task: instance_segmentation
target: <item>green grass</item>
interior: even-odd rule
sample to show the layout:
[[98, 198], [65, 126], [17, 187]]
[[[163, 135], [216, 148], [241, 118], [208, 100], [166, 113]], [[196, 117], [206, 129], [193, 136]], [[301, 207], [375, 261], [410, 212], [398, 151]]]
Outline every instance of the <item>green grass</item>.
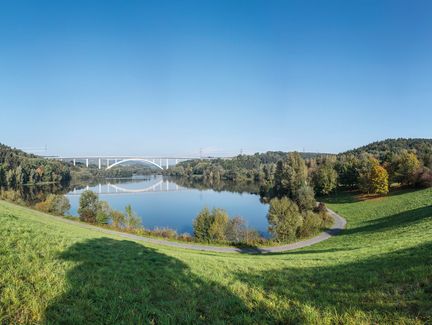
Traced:
[[59, 219], [25, 208], [0, 201], [0, 323], [49, 323], [90, 324], [153, 323], [157, 324], [202, 323], [251, 323], [255, 324], [272, 323], [350, 323], [354, 324], [385, 323], [424, 323], [432, 321], [432, 189], [413, 192], [397, 192], [385, 198], [361, 201], [348, 194], [339, 195], [328, 199], [330, 207], [347, 219], [348, 227], [342, 234], [314, 246], [290, 252], [270, 255], [225, 254], [191, 251], [133, 242], [64, 223]]

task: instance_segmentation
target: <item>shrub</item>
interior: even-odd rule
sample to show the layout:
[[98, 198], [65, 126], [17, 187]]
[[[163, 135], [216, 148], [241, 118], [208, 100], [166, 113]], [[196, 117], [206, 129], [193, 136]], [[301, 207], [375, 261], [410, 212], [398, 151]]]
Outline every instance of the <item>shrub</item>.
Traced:
[[127, 229], [134, 229], [140, 226], [141, 224], [141, 220], [132, 209], [131, 205], [130, 204], [125, 207], [125, 217], [124, 224]]
[[193, 240], [192, 236], [188, 233], [183, 233], [181, 234], [177, 237], [178, 239], [183, 241], [190, 242]]
[[225, 240], [225, 233], [229, 218], [225, 210], [219, 209], [213, 209], [212, 214], [211, 222], [210, 226], [208, 230], [209, 238], [210, 240], [221, 241]]
[[[235, 243], [244, 242], [248, 235], [244, 220], [240, 217], [230, 218], [224, 209], [214, 209], [210, 212], [208, 208], [204, 208], [197, 216], [193, 222], [194, 236], [198, 241], [227, 241]], [[262, 237], [258, 233], [258, 237]]]
[[258, 231], [254, 229], [246, 229], [245, 234], [244, 240], [240, 241], [249, 245], [253, 245], [264, 244], [266, 241], [266, 239], [262, 237]]
[[320, 214], [311, 212], [308, 212], [303, 214], [303, 223], [301, 227], [299, 229], [298, 237], [307, 237], [312, 235], [316, 233], [323, 225], [323, 220]]
[[85, 222], [94, 223], [96, 222], [96, 217], [98, 210], [99, 203], [99, 199], [97, 194], [89, 190], [86, 190], [81, 194], [79, 203], [79, 207], [78, 211], [80, 218], [80, 220]]
[[38, 210], [51, 214], [63, 216], [70, 208], [70, 204], [68, 199], [66, 196], [62, 195], [49, 194], [45, 200], [36, 204], [35, 207]]
[[16, 203], [20, 205], [24, 205], [25, 203], [22, 197], [18, 191], [10, 190], [2, 190], [1, 193], [1, 198], [8, 201]]
[[111, 216], [111, 209], [107, 201], [99, 201], [97, 211], [96, 218], [96, 222], [99, 224], [108, 224], [110, 220]]
[[315, 206], [314, 212], [319, 213], [323, 212], [327, 212], [327, 208], [325, 204], [326, 203], [321, 202], [320, 201], [316, 207]]
[[166, 227], [160, 228], [159, 229], [158, 227], [151, 231], [151, 232], [153, 235], [158, 236], [165, 238], [173, 239], [177, 238], [177, 232], [174, 230]]
[[237, 216], [230, 219], [229, 220], [226, 226], [225, 235], [226, 240], [236, 243], [243, 242], [246, 240], [246, 230], [247, 232], [245, 220], [242, 218]]
[[193, 227], [194, 235], [197, 240], [209, 240], [210, 236], [209, 235], [209, 229], [212, 222], [212, 216], [208, 208], [203, 208], [205, 209], [201, 210], [193, 222]]
[[288, 241], [296, 238], [299, 229], [302, 225], [303, 219], [299, 209], [296, 203], [286, 197], [279, 199], [276, 198], [271, 200], [269, 210], [267, 217], [269, 224], [269, 231], [274, 235], [277, 240], [282, 241]]
[[110, 217], [112, 221], [112, 225], [116, 228], [120, 228], [124, 227], [125, 217], [125, 216], [122, 212], [115, 210], [111, 210], [110, 215]]
[[416, 187], [425, 188], [432, 187], [432, 170], [429, 169], [425, 167], [423, 167], [418, 170], [417, 171], [414, 176], [415, 181], [415, 185]]

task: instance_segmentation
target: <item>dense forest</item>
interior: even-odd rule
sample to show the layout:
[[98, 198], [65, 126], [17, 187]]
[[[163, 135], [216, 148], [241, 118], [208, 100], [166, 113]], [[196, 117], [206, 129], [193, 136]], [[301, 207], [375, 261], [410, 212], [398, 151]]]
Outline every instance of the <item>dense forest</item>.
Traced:
[[415, 152], [418, 158], [423, 162], [425, 166], [432, 167], [432, 139], [423, 139], [419, 138], [413, 139], [397, 138], [399, 139], [389, 139], [382, 141], [378, 141], [346, 152], [340, 155], [344, 155], [351, 154], [358, 155], [364, 152], [371, 154], [382, 162], [389, 161], [395, 155], [399, 153], [404, 150]]
[[27, 184], [52, 183], [65, 183], [69, 181], [71, 176], [69, 166], [59, 161], [45, 159], [2, 144], [0, 144], [0, 186], [14, 187]]
[[[176, 166], [169, 169], [166, 174], [173, 176], [181, 176], [214, 181], [220, 180], [239, 181], [249, 180], [258, 181], [269, 181], [272, 177], [275, 171], [276, 163], [286, 158], [289, 153], [278, 151], [271, 151], [264, 153], [256, 153], [253, 155], [239, 155], [230, 159], [194, 160], [182, 162]], [[312, 159], [319, 156], [332, 156], [328, 154], [306, 153], [299, 154], [305, 159]]]
[[[308, 174], [308, 182], [319, 195], [328, 194], [338, 188], [344, 188], [357, 189], [365, 193], [376, 194], [386, 194], [391, 185], [426, 187], [432, 186], [432, 139], [400, 139], [389, 139], [377, 142], [336, 155], [328, 154], [309, 154], [299, 153], [300, 157], [305, 161]], [[197, 160], [183, 162], [167, 171], [169, 175], [186, 177], [192, 179], [201, 179], [207, 182], [216, 182], [220, 180], [247, 181], [256, 181], [261, 183], [263, 187], [262, 191], [267, 195], [269, 190], [274, 188], [277, 176], [283, 174], [283, 168], [293, 168], [285, 165], [291, 154], [282, 152], [268, 152], [251, 155], [240, 155], [231, 159]]]

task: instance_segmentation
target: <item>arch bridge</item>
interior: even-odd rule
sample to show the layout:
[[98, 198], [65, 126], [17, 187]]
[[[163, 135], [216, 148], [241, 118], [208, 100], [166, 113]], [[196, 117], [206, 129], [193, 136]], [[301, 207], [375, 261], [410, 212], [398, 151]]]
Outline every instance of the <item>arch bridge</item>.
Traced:
[[163, 170], [176, 165], [181, 161], [194, 160], [198, 159], [202, 160], [223, 159], [231, 159], [231, 157], [203, 157], [171, 156], [153, 156], [149, 157], [143, 156], [68, 156], [70, 157], [62, 156], [50, 156], [45, 158], [58, 160], [72, 163], [75, 167], [79, 163], [88, 167], [91, 165], [96, 165], [100, 169], [104, 168], [104, 169], [108, 170], [116, 166], [131, 162], [141, 162], [153, 167]]

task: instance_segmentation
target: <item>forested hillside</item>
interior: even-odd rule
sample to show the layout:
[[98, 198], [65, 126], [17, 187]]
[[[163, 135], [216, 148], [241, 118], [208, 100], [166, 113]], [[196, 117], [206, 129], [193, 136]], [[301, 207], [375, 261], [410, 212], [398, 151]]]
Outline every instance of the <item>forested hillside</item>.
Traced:
[[400, 138], [396, 139], [388, 139], [381, 141], [377, 141], [369, 144], [343, 153], [344, 154], [353, 154], [358, 155], [362, 153], [368, 153], [374, 155], [378, 159], [382, 161], [389, 159], [393, 156], [399, 153], [403, 150], [406, 150], [415, 152], [418, 158], [422, 160], [426, 166], [432, 167], [432, 139], [425, 139], [417, 138], [411, 139]]
[[[288, 153], [280, 151], [269, 151], [265, 153], [256, 153], [253, 155], [239, 155], [230, 159], [197, 160], [185, 161], [170, 169], [168, 173], [173, 176], [180, 176], [195, 177], [216, 180], [222, 179], [229, 180], [250, 180], [261, 181], [270, 180], [275, 171], [276, 163], [287, 158]], [[323, 155], [327, 156], [330, 154], [310, 153], [299, 153], [305, 159], [311, 159]]]
[[[387, 139], [336, 155], [326, 154], [299, 154], [306, 162], [308, 177], [307, 183], [311, 184], [316, 194], [328, 194], [340, 187], [356, 189], [369, 194], [387, 194], [391, 185], [397, 185], [417, 187], [432, 187], [432, 139]], [[228, 160], [217, 159], [213, 160], [197, 160], [184, 162], [168, 171], [170, 175], [180, 176], [214, 182], [220, 180], [247, 181], [256, 181], [262, 183], [264, 195], [272, 194], [267, 192], [279, 182], [290, 183], [286, 175], [290, 175], [293, 167], [289, 161], [292, 157], [290, 153], [277, 152], [260, 153], [252, 155], [241, 155]]]
[[6, 186], [13, 187], [26, 184], [49, 183], [58, 183], [70, 181], [70, 168], [65, 164], [58, 161], [45, 159], [31, 154], [28, 154], [20, 150], [12, 148], [6, 145], [0, 144], [0, 186]]

